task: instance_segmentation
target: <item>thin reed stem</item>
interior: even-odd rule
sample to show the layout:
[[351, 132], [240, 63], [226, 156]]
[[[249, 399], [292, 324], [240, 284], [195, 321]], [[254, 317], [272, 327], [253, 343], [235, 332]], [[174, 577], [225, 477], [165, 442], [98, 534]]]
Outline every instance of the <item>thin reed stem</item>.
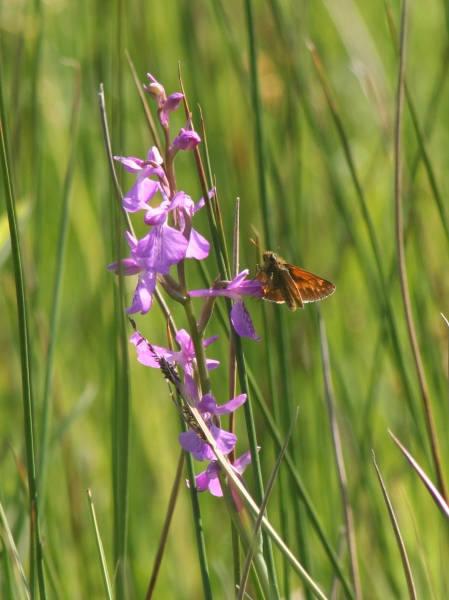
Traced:
[[47, 457], [50, 429], [50, 421], [51, 413], [50, 409], [51, 381], [53, 370], [54, 356], [62, 287], [63, 270], [69, 220], [69, 204], [74, 174], [77, 144], [77, 135], [81, 94], [81, 72], [79, 62], [70, 63], [74, 68], [75, 75], [73, 104], [70, 131], [71, 144], [69, 154], [69, 159], [65, 178], [61, 205], [62, 207], [58, 248], [57, 255], [58, 259], [57, 263], [54, 283], [52, 307], [50, 326], [50, 339], [47, 357], [43, 401], [42, 431], [41, 438], [39, 464], [39, 473], [41, 490], [39, 500], [40, 506], [43, 506], [46, 491]]
[[329, 352], [324, 322], [322, 318], [320, 309], [317, 307], [318, 320], [320, 332], [322, 361], [327, 403], [335, 457], [338, 471], [339, 480], [343, 510], [346, 527], [346, 534], [349, 552], [351, 577], [357, 599], [361, 600], [362, 596], [362, 591], [358, 566], [353, 514], [349, 498], [348, 485], [339, 429], [335, 411], [335, 400], [333, 390], [332, 379], [330, 367]]
[[0, 158], [2, 167], [12, 255], [14, 267], [14, 272], [18, 319], [22, 384], [22, 395], [24, 418], [24, 434], [27, 462], [30, 529], [30, 582], [31, 598], [35, 598], [35, 590], [33, 584], [36, 570], [39, 590], [40, 600], [46, 600], [46, 586], [44, 573], [42, 539], [41, 538], [38, 499], [38, 488], [36, 474], [34, 431], [35, 427], [34, 416], [34, 401], [32, 391], [32, 382], [30, 352], [30, 337], [27, 302], [19, 233], [16, 212], [16, 202], [12, 183], [8, 152], [7, 133], [5, 129], [6, 118], [2, 79], [0, 76]]
[[406, 40], [406, 34], [407, 0], [403, 0], [400, 41], [398, 82], [396, 104], [396, 117], [394, 141], [395, 159], [395, 183], [394, 187], [395, 207], [395, 217], [396, 247], [399, 279], [409, 338], [418, 378], [426, 423], [436, 474], [440, 491], [447, 502], [447, 495], [442, 468], [428, 388], [414, 325], [406, 272], [403, 233], [402, 200], [402, 134], [404, 91], [405, 56]]
[[181, 449], [178, 460], [178, 463], [167, 508], [165, 519], [160, 538], [152, 572], [151, 577], [145, 598], [145, 600], [150, 600], [152, 599], [155, 587], [166, 545], [169, 531], [176, 504], [183, 475], [185, 463], [185, 454], [183, 449]]

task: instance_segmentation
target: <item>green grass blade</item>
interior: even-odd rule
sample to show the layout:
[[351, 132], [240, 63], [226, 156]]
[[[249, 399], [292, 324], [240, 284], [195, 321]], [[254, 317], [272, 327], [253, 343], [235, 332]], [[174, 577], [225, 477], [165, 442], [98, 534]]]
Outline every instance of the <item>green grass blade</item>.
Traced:
[[251, 564], [254, 553], [257, 540], [262, 523], [262, 519], [264, 514], [279, 471], [282, 460], [298, 416], [299, 409], [297, 409], [294, 419], [288, 432], [284, 443], [278, 457], [271, 476], [266, 488], [264, 497], [260, 508], [260, 512], [253, 527], [252, 539], [249, 544], [249, 549], [246, 558], [238, 593], [237, 600], [243, 600], [245, 592], [246, 583], [248, 578]]
[[[46, 600], [46, 590], [43, 563], [43, 552], [40, 531], [39, 514], [37, 498], [37, 487], [35, 458], [33, 404], [31, 372], [30, 355], [30, 338], [27, 313], [27, 303], [18, 227], [17, 223], [15, 201], [10, 174], [10, 166], [6, 140], [7, 134], [5, 127], [6, 122], [3, 89], [3, 84], [0, 76], [0, 141], [1, 145], [0, 156], [2, 167], [11, 244], [11, 250], [14, 267], [15, 284], [18, 318], [21, 365], [24, 423], [24, 433], [27, 461], [28, 489], [30, 508], [30, 520], [34, 535], [35, 549], [30, 551], [31, 558], [36, 551], [36, 567], [41, 600]], [[33, 574], [33, 564], [31, 570]]]
[[317, 307], [318, 319], [320, 332], [321, 350], [326, 396], [336, 463], [338, 472], [342, 503], [346, 527], [347, 542], [349, 551], [351, 576], [356, 598], [361, 600], [362, 592], [358, 567], [353, 515], [349, 499], [348, 484], [339, 429], [335, 411], [335, 403], [330, 366], [329, 352], [325, 328], [319, 307]]
[[155, 587], [160, 567], [164, 553], [171, 524], [182, 479], [185, 461], [184, 456], [184, 450], [181, 448], [176, 472], [171, 492], [164, 523], [160, 538], [152, 572], [145, 600], [151, 600]]
[[[196, 536], [196, 540], [202, 580], [204, 596], [205, 600], [212, 600], [213, 596], [210, 579], [209, 569], [207, 559], [202, 522], [197, 489], [195, 483], [195, 474], [192, 455], [186, 452], [185, 456], [188, 478], [190, 482], [190, 493], [193, 516], [193, 522]], [[186, 430], [186, 426], [183, 420], [182, 423], [183, 429]]]
[[384, 484], [373, 453], [373, 462], [376, 470], [390, 518], [391, 523], [393, 527], [396, 539], [399, 549], [404, 571], [406, 578], [409, 595], [410, 600], [417, 600], [417, 597], [412, 574], [405, 547], [395, 515]]
[[[8, 550], [10, 551], [14, 559], [17, 568], [20, 574], [25, 594], [28, 600], [31, 598], [29, 586], [22, 566], [20, 557], [10, 528], [3, 507], [2, 503], [0, 503], [0, 523], [6, 535], [6, 541], [2, 534], [3, 550], [5, 554], [3, 559], [8, 566], [9, 562], [9, 555]], [[12, 575], [9, 568], [5, 564], [5, 574], [8, 580], [8, 588], [12, 593]], [[14, 599], [14, 596], [10, 597]]]
[[[311, 523], [317, 534], [331, 563], [342, 583], [346, 593], [351, 600], [355, 600], [354, 594], [338, 560], [338, 558], [329, 540], [321, 523], [312, 501], [303, 482], [293, 459], [290, 453], [286, 450], [285, 455], [285, 463], [291, 477], [293, 488], [304, 503]], [[279, 452], [282, 447], [283, 442], [282, 437], [264, 401], [254, 376], [250, 375], [250, 381], [256, 403], [262, 411], [266, 424], [270, 431], [271, 436]]]
[[438, 442], [436, 436], [435, 426], [426, 378], [413, 319], [406, 269], [403, 235], [402, 202], [402, 126], [403, 114], [406, 30], [407, 0], [403, 0], [403, 6], [401, 24], [401, 33], [399, 55], [399, 65], [396, 112], [395, 139], [395, 206], [396, 246], [398, 270], [401, 287], [402, 299], [407, 325], [409, 338], [420, 388], [429, 441], [432, 452], [434, 465], [441, 493], [447, 501], [448, 499], [443, 473]]
[[106, 596], [109, 600], [113, 600], [113, 596], [111, 582], [109, 577], [106, 559], [100, 534], [96, 517], [91, 491], [88, 488], [87, 493], [88, 503], [95, 537], [98, 554], [100, 561], [100, 565]]
[[[120, 268], [118, 280], [118, 287], [114, 288], [115, 306], [115, 317], [117, 325], [117, 342], [115, 348], [115, 381], [112, 411], [112, 460], [114, 503], [114, 554], [117, 567], [116, 590], [117, 600], [123, 600], [127, 595], [126, 586], [127, 568], [128, 491], [129, 471], [130, 415], [130, 383], [128, 345], [128, 322], [125, 316], [125, 289], [123, 273]], [[123, 257], [123, 213], [121, 204], [122, 196], [120, 185], [115, 171], [106, 114], [103, 86], [100, 86], [99, 99], [103, 136], [109, 168], [112, 176], [116, 200], [113, 204], [111, 211], [113, 215], [112, 238], [116, 240], [115, 258], [119, 260]], [[124, 218], [130, 232], [134, 233], [127, 212]]]
[[449, 506], [446, 501], [433, 483], [409, 452], [406, 449], [390, 431], [390, 435], [406, 457], [421, 479], [431, 495], [434, 501], [445, 517], [449, 519]]
[[74, 175], [77, 144], [77, 134], [79, 117], [81, 93], [81, 73], [79, 63], [72, 63], [75, 70], [75, 80], [70, 132], [71, 145], [69, 153], [69, 159], [65, 178], [61, 205], [62, 207], [55, 279], [54, 284], [50, 325], [50, 336], [46, 368], [43, 401], [42, 430], [40, 447], [39, 468], [40, 487], [41, 489], [39, 499], [40, 507], [43, 507], [46, 490], [47, 460], [50, 432], [51, 409], [50, 405], [51, 387], [54, 359], [55, 345], [57, 337], [58, 321], [59, 314], [65, 252], [67, 241], [67, 234], [69, 222], [69, 203]]

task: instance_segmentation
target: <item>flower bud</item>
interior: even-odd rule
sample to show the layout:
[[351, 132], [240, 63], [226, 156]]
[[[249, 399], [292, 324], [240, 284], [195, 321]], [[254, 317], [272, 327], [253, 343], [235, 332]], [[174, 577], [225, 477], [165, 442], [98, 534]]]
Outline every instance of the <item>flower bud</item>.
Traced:
[[160, 119], [162, 126], [167, 122], [169, 114], [177, 109], [180, 103], [184, 96], [182, 93], [172, 93], [167, 99], [164, 104], [162, 108]]
[[179, 135], [175, 138], [173, 142], [174, 146], [181, 150], [192, 150], [202, 141], [198, 134], [194, 131], [181, 128]]
[[160, 106], [164, 104], [166, 100], [166, 93], [164, 87], [158, 82], [154, 78], [151, 74], [147, 73], [148, 78], [150, 79], [150, 83], [147, 85], [143, 85], [143, 88], [149, 93], [150, 97], [157, 101]]

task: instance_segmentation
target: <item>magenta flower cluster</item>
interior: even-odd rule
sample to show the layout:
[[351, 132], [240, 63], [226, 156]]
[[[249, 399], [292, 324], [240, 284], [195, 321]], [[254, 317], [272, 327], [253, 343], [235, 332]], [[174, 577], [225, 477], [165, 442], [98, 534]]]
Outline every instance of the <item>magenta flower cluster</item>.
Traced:
[[[133, 157], [114, 157], [130, 173], [135, 174], [135, 183], [123, 198], [123, 209], [129, 213], [144, 211], [143, 222], [149, 229], [143, 237], [138, 239], [130, 232], [125, 233], [130, 250], [130, 257], [110, 265], [108, 269], [127, 276], [138, 276], [131, 306], [127, 310], [128, 314], [140, 313], [145, 315], [152, 307], [153, 297], [158, 281], [162, 281], [167, 288], [171, 267], [188, 258], [203, 260], [209, 255], [210, 244], [192, 225], [194, 215], [206, 204], [203, 198], [195, 204], [191, 197], [184, 192], [175, 190], [174, 159], [180, 150], [188, 151], [194, 149], [201, 141], [199, 136], [191, 127], [191, 118], [170, 143], [169, 121], [171, 113], [177, 109], [184, 96], [178, 92], [167, 97], [164, 87], [148, 73], [149, 83], [143, 87], [157, 103], [157, 115], [166, 143], [164, 159], [155, 145], [149, 150], [146, 160]], [[237, 436], [221, 428], [220, 417], [234, 411], [246, 401], [246, 395], [242, 394], [219, 406], [211, 393], [200, 398], [194, 376], [196, 359], [193, 343], [190, 335], [182, 328], [175, 337], [181, 350], [174, 351], [163, 348], [145, 343], [139, 333], [134, 333], [130, 340], [136, 347], [138, 360], [144, 365], [155, 368], [160, 366], [156, 356], [162, 357], [172, 364], [177, 363], [183, 372], [184, 384], [192, 402], [199, 411], [222, 453], [227, 456], [234, 448]], [[247, 280], [248, 270], [244, 270], [231, 281], [220, 281], [209, 289], [189, 291], [189, 296], [215, 298], [223, 295], [234, 301], [230, 316], [235, 331], [241, 336], [259, 340], [248, 312], [243, 302], [243, 296], [263, 297], [260, 281]], [[213, 495], [222, 495], [218, 477], [219, 467], [212, 449], [192, 428], [178, 436], [181, 446], [199, 461], [210, 460], [208, 468], [196, 478], [198, 491], [210, 490]], [[239, 476], [250, 461], [250, 454], [246, 453], [234, 462], [234, 467]], [[206, 358], [206, 365], [209, 370], [218, 367], [219, 362]], [[169, 278], [177, 293], [188, 294], [173, 279]], [[216, 340], [217, 335], [204, 340], [204, 348]]]

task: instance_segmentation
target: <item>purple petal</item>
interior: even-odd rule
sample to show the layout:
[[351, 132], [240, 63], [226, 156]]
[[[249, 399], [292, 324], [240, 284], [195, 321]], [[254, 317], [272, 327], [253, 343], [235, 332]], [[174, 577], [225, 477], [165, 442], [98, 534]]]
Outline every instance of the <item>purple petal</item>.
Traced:
[[152, 297], [156, 284], [156, 273], [148, 273], [144, 276], [139, 278], [137, 286], [135, 290], [131, 307], [126, 310], [127, 314], [133, 314], [140, 311], [142, 315], [147, 313], [150, 309], [152, 305]]
[[238, 286], [234, 288], [235, 293], [236, 292], [241, 296], [246, 296], [263, 297], [265, 294], [264, 288], [264, 284], [260, 281], [253, 279], [255, 280], [250, 280], [241, 282]]
[[191, 430], [179, 434], [178, 438], [181, 445], [183, 449], [191, 453], [195, 459], [201, 462], [205, 460], [211, 460], [215, 457], [210, 447], [204, 442]]
[[216, 479], [213, 479], [209, 480], [209, 490], [211, 494], [217, 497], [219, 497], [223, 496], [222, 488], [221, 487], [220, 481], [217, 477]]
[[240, 295], [233, 290], [225, 289], [216, 290], [210, 289], [204, 289], [200, 290], [193, 290], [188, 293], [192, 297], [216, 297], [220, 296], [227, 297], [236, 301], [240, 299]]
[[212, 359], [207, 359], [206, 357], [206, 365], [208, 369], [208, 370], [212, 370], [218, 367], [220, 363], [219, 361]]
[[145, 161], [141, 159], [133, 157], [126, 157], [114, 156], [114, 159], [121, 162], [124, 166], [125, 170], [131, 173], [135, 173], [140, 172]]
[[177, 333], [175, 337], [176, 340], [180, 346], [183, 353], [192, 357], [194, 357], [194, 348], [193, 343], [189, 334], [185, 329], [180, 329]]
[[180, 191], [173, 197], [171, 201], [169, 210], [172, 210], [177, 207], [182, 208], [191, 216], [193, 216], [194, 204], [192, 198], [182, 191]]
[[208, 465], [206, 469], [207, 477], [208, 475], [209, 479], [214, 479], [218, 478], [218, 476], [222, 469], [220, 465], [217, 460], [212, 460]]
[[215, 414], [222, 415], [227, 414], [233, 412], [245, 402], [246, 398], [246, 394], [240, 394], [240, 395], [221, 405], [216, 408]]
[[148, 210], [148, 203], [154, 196], [160, 188], [159, 182], [151, 180], [146, 177], [140, 180], [139, 177], [134, 185], [123, 198], [123, 208], [129, 212], [136, 212], [139, 210]]
[[[240, 474], [242, 474], [245, 469], [251, 462], [251, 455], [250, 451], [248, 451], [235, 460], [233, 464], [232, 465], [235, 470]], [[261, 447], [256, 448], [259, 450], [260, 448]]]
[[236, 436], [233, 434], [217, 427], [211, 422], [209, 426], [212, 435], [216, 441], [218, 449], [225, 455], [232, 451], [234, 447], [237, 440]]
[[145, 365], [155, 368], [159, 368], [159, 364], [156, 359], [153, 353], [148, 346], [147, 342], [145, 341], [139, 333], [135, 332], [130, 338], [130, 342], [136, 346], [136, 350], [138, 355], [138, 361]]
[[136, 254], [140, 257], [144, 259], [144, 265], [147, 271], [153, 271], [162, 274], [169, 274], [170, 266], [177, 263], [184, 258], [187, 247], [187, 242], [182, 233], [166, 225], [156, 226], [143, 239], [139, 241], [136, 250]]
[[159, 207], [155, 208], [150, 207], [146, 205], [145, 208], [147, 212], [146, 213], [144, 219], [145, 224], [149, 226], [163, 225], [167, 219], [168, 208], [166, 202], [162, 202]]
[[[206, 473], [206, 470], [195, 477], [195, 481], [196, 487], [199, 492], [202, 492], [209, 488], [210, 480]], [[190, 487], [190, 483], [188, 479], [187, 482], [188, 487]]]
[[228, 289], [232, 289], [238, 287], [240, 284], [245, 278], [248, 275], [249, 271], [248, 269], [245, 269], [234, 278], [231, 282], [228, 287]]
[[202, 398], [198, 406], [199, 410], [203, 413], [208, 413], [215, 414], [216, 410], [216, 401], [211, 394], [207, 394], [202, 397]]
[[126, 231], [125, 232], [125, 237], [132, 251], [133, 250], [135, 249], [137, 245], [137, 241], [136, 239], [130, 232]]
[[205, 202], [204, 198], [201, 198], [198, 202], [194, 207], [194, 208], [193, 212], [195, 213], [199, 210], [205, 206]]
[[[205, 206], [205, 201], [202, 197], [194, 207], [193, 212], [195, 213], [199, 210]], [[216, 191], [215, 187], [213, 187], [208, 193], [208, 196], [210, 200], [214, 195], [215, 195]]]
[[186, 258], [194, 258], [198, 260], [206, 259], [209, 254], [210, 246], [209, 242], [194, 229], [192, 227], [186, 254]]
[[[122, 271], [124, 276], [136, 275], [142, 270], [142, 266], [137, 263], [131, 258], [122, 259], [121, 264]], [[107, 267], [107, 270], [115, 271], [115, 274], [119, 274], [119, 262], [115, 262]]]
[[147, 159], [148, 161], [152, 161], [160, 165], [164, 164], [163, 163], [163, 159], [157, 147], [153, 146], [154, 147], [151, 147], [148, 153], [148, 157]]
[[256, 333], [250, 316], [242, 300], [236, 302], [231, 310], [231, 321], [236, 332], [242, 337], [249, 337], [255, 341], [259, 341], [261, 340]]
[[206, 348], [207, 347], [218, 339], [218, 335], [215, 335], [205, 339], [203, 343], [204, 348]]

